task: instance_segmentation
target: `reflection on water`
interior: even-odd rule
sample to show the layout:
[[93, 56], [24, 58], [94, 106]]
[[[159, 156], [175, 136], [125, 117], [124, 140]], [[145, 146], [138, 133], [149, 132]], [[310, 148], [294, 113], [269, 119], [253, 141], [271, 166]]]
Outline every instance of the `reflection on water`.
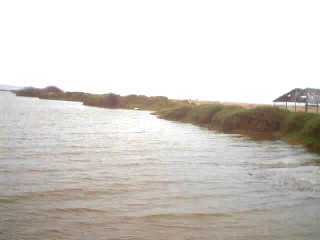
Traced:
[[199, 239], [320, 239], [320, 175], [319, 156], [305, 152], [302, 148], [290, 146], [280, 141], [254, 141], [235, 135], [220, 134], [187, 124], [176, 123], [158, 119], [147, 112], [138, 111], [101, 109], [83, 106], [79, 103], [50, 101], [27, 98], [18, 98], [8, 93], [0, 93], [0, 239]]

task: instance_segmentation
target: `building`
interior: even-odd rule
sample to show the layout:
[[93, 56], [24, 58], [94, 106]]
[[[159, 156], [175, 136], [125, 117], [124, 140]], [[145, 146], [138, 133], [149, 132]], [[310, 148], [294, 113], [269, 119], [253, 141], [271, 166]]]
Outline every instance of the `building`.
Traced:
[[319, 112], [320, 96], [320, 89], [306, 88], [307, 89], [296, 88], [285, 94], [279, 97], [273, 101], [276, 106], [276, 103], [285, 103], [285, 107], [288, 108], [288, 103], [294, 103], [294, 108], [296, 112], [297, 110], [297, 103], [299, 104], [303, 104], [305, 105], [305, 109], [306, 113], [310, 108], [316, 108], [316, 111]]

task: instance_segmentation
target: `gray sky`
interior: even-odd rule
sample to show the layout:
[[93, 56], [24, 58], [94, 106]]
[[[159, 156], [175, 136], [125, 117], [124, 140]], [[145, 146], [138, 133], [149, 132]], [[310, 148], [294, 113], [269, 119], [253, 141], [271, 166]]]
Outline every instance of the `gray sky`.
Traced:
[[158, 1], [148, 0], [80, 1], [82, 0], [28, 1], [5, 0], [0, 2], [0, 83], [4, 84], [37, 86], [56, 85], [67, 90], [81, 90], [91, 92], [113, 92], [123, 94], [165, 95], [174, 98], [186, 98], [229, 101], [267, 103], [282, 93], [296, 87], [311, 87], [320, 88], [320, 1], [272, 0], [265, 1], [231, 0], [212, 1], [164, 0]]

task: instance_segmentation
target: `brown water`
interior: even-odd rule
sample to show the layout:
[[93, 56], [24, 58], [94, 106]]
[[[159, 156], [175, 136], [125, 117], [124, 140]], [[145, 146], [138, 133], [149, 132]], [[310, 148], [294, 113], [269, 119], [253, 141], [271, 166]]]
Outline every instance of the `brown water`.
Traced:
[[306, 152], [302, 148], [288, 145], [280, 141], [266, 141], [256, 142], [240, 136], [220, 134], [188, 124], [176, 123], [158, 119], [147, 112], [139, 111], [102, 109], [83, 106], [79, 103], [41, 100], [30, 98], [19, 98], [9, 93], [0, 93], [0, 239], [10, 240], [15, 239], [45, 240], [56, 239], [251, 239], [320, 239], [320, 157]]

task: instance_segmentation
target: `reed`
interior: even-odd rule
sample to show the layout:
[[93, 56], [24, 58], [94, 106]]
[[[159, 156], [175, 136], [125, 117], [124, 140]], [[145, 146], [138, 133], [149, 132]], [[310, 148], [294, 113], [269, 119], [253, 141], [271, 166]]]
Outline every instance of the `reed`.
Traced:
[[203, 105], [183, 106], [156, 112], [155, 114], [164, 119], [184, 122], [188, 122], [194, 124], [229, 133], [239, 133], [254, 137], [273, 138], [282, 139], [295, 144], [301, 144], [313, 151], [320, 152], [320, 115], [311, 113], [295, 113], [272, 107], [259, 107], [252, 109], [248, 109], [238, 106], [226, 106], [219, 104], [213, 104], [209, 105]]

